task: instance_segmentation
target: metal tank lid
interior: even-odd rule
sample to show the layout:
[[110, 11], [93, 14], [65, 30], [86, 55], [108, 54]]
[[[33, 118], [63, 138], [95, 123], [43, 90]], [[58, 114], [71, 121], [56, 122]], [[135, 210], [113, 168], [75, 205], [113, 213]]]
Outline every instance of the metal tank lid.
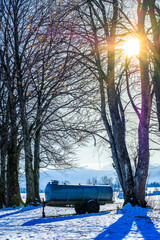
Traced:
[[57, 180], [51, 180], [51, 183], [55, 185], [58, 185], [59, 181]]

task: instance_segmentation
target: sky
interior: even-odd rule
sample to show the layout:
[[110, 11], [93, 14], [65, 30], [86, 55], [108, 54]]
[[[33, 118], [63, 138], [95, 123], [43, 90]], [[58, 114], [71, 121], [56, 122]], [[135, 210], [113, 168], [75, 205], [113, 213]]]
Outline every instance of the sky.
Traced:
[[[95, 147], [93, 143], [89, 143], [86, 147], [82, 147], [78, 149], [77, 153], [77, 157], [78, 161], [77, 162], [79, 167], [83, 167], [91, 169], [102, 170], [108, 170], [112, 169], [112, 165], [113, 161], [111, 157], [110, 149], [108, 148], [106, 151], [98, 150], [98, 147]], [[160, 151], [151, 151], [150, 154], [150, 164], [154, 166], [159, 165], [160, 165]]]
[[107, 169], [112, 167], [112, 161], [113, 163], [111, 156], [111, 152], [110, 154], [108, 149], [108, 151], [103, 151], [97, 147], [95, 147], [93, 143], [89, 143], [86, 147], [82, 147], [78, 149], [77, 154], [78, 163], [80, 167], [83, 167], [93, 169], [100, 170], [104, 169], [105, 170], [107, 166]]

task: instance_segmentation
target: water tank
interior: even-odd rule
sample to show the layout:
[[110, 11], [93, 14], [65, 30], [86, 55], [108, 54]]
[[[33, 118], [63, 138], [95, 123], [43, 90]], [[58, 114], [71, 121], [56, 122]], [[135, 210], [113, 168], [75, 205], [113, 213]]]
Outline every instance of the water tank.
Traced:
[[111, 203], [112, 201], [113, 195], [113, 191], [110, 185], [72, 185], [58, 184], [58, 181], [53, 181], [48, 183], [45, 189], [45, 198], [48, 205], [53, 206], [75, 206], [76, 209], [80, 209], [83, 205], [83, 209], [86, 208], [87, 204], [89, 205], [93, 205], [93, 201], [94, 201], [94, 205], [103, 205], [107, 203]]

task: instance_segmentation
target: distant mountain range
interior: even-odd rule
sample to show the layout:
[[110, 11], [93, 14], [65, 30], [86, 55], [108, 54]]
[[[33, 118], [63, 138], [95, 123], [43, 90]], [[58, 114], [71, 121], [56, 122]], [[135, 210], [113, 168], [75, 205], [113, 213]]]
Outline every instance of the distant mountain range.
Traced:
[[[101, 170], [97, 170], [85, 168], [76, 168], [64, 170], [58, 170], [52, 169], [44, 171], [40, 173], [40, 189], [44, 191], [46, 184], [52, 180], [57, 180], [61, 183], [62, 183], [66, 181], [72, 184], [86, 184], [88, 179], [93, 179], [91, 178], [96, 177], [98, 181], [104, 176], [108, 176], [106, 177], [111, 178], [114, 180], [117, 178], [115, 170], [112, 168], [110, 168], [105, 167]], [[155, 182], [160, 182], [160, 165], [156, 166], [151, 165], [149, 170], [148, 183]], [[20, 178], [20, 184], [21, 188], [25, 188], [25, 179], [23, 174]]]
[[104, 176], [106, 175], [109, 178], [116, 178], [116, 173], [115, 175], [114, 170], [110, 171], [112, 170], [106, 171], [108, 170], [96, 170], [84, 168], [74, 168], [72, 169], [63, 171], [49, 170], [46, 171], [41, 173], [40, 181], [40, 185], [43, 189], [47, 183], [48, 182], [52, 180], [57, 180], [62, 183], [62, 182], [67, 181], [72, 184], [86, 184], [88, 179], [93, 179], [91, 178], [96, 177], [98, 181], [99, 180]]
[[160, 165], [150, 165], [149, 169], [148, 178], [148, 183], [155, 182], [160, 182]]

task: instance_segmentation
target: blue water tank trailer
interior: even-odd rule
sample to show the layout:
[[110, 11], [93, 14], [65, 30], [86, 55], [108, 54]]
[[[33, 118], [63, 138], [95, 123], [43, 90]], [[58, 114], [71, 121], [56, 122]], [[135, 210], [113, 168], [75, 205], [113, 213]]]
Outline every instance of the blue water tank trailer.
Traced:
[[48, 183], [45, 189], [45, 203], [48, 206], [71, 207], [75, 207], [75, 210], [77, 214], [83, 214], [87, 212], [89, 213], [98, 212], [99, 212], [99, 206], [108, 203], [112, 203], [113, 195], [113, 191], [111, 186], [107, 185], [74, 185], [58, 184], [58, 181], [54, 180], [54, 181]]

